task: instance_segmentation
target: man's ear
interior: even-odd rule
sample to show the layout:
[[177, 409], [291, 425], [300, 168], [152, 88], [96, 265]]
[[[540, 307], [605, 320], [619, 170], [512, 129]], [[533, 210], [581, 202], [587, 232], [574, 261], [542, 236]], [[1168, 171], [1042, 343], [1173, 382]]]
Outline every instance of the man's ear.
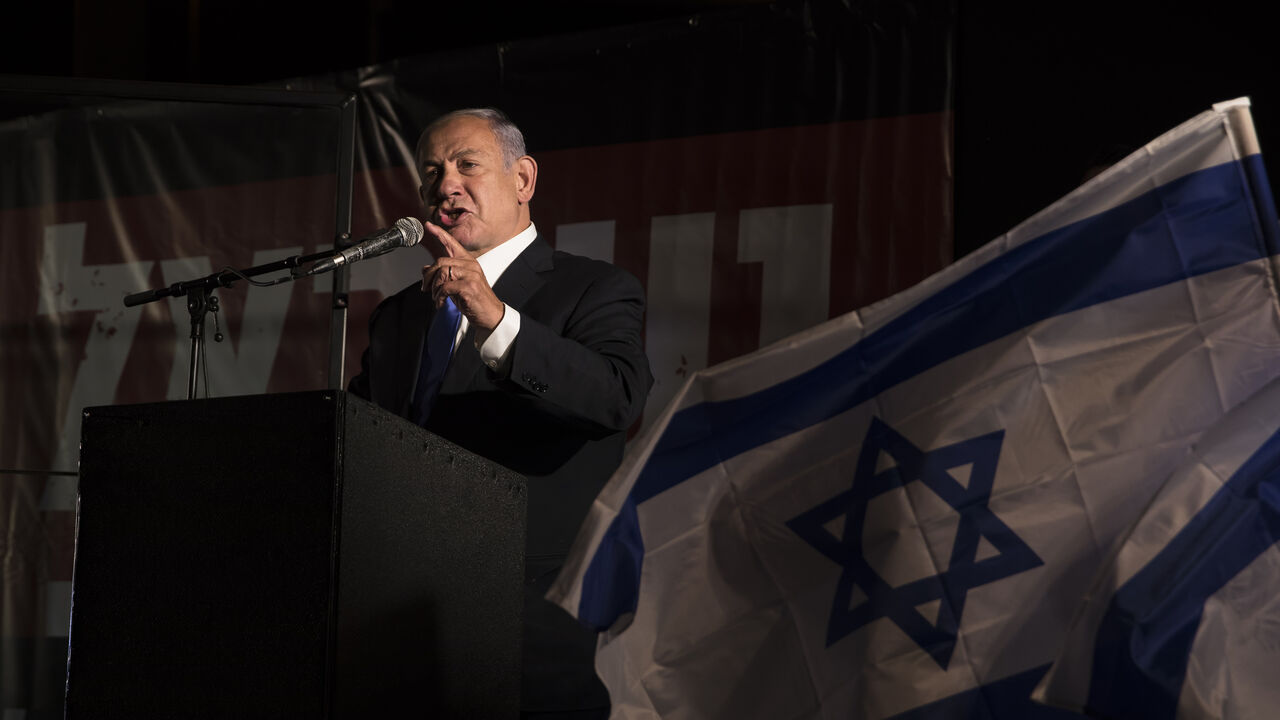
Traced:
[[527, 155], [521, 157], [515, 161], [515, 172], [517, 197], [520, 202], [526, 204], [532, 199], [535, 190], [537, 174], [537, 165], [533, 158]]

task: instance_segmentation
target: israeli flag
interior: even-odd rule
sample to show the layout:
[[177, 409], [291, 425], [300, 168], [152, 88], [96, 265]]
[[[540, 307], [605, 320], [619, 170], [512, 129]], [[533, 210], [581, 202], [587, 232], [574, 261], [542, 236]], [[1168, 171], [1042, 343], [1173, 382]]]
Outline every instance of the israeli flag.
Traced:
[[1245, 99], [1217, 106], [1171, 131], [992, 243], [907, 292], [691, 378], [597, 499], [550, 598], [602, 632], [596, 660], [618, 718], [1024, 718], [1073, 716], [1032, 702], [1031, 693], [1054, 659], [1078, 602], [1102, 563], [1202, 433], [1280, 373], [1280, 317], [1273, 264], [1279, 233]]
[[1037, 691], [1037, 699], [1103, 717], [1167, 719], [1219, 719], [1272, 718], [1280, 711], [1277, 663], [1280, 658], [1280, 450], [1280, 382], [1272, 382], [1204, 435], [1191, 459], [1164, 486], [1097, 579], [1068, 632], [1065, 648]]

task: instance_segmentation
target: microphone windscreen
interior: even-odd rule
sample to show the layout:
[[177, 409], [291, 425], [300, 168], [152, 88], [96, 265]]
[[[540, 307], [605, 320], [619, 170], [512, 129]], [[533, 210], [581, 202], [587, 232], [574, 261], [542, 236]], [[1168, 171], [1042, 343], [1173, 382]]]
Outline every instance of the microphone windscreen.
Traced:
[[419, 219], [411, 217], [405, 217], [396, 221], [395, 226], [400, 229], [403, 234], [405, 239], [404, 246], [407, 247], [417, 245], [422, 239], [425, 233], [424, 227]]

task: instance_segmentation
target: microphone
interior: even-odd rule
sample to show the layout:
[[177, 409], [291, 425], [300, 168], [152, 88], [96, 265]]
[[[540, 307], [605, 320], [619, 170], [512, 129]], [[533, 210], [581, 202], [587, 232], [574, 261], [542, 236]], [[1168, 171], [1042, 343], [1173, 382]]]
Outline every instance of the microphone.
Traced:
[[425, 231], [421, 222], [417, 218], [407, 217], [398, 220], [392, 227], [375, 232], [355, 245], [317, 263], [305, 274], [308, 276], [330, 271], [343, 265], [357, 262], [364, 259], [378, 256], [400, 247], [408, 247], [418, 244], [423, 238]]

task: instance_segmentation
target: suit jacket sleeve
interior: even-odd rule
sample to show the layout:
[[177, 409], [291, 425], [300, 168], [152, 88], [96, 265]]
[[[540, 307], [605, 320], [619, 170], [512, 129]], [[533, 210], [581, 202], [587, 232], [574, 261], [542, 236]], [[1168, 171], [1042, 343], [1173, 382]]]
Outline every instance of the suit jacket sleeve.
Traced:
[[368, 328], [369, 342], [362, 355], [360, 372], [349, 381], [348, 390], [353, 394], [375, 403], [395, 413], [406, 416], [408, 411], [408, 395], [414, 381], [423, 330], [429, 317], [429, 296], [419, 291], [416, 283], [395, 294], [383, 299], [369, 317]]
[[589, 282], [585, 283], [564, 318], [555, 318], [553, 329], [538, 313], [535, 303], [527, 312], [521, 309], [521, 327], [512, 349], [508, 381], [522, 392], [535, 395], [545, 411], [584, 427], [598, 429], [602, 434], [625, 430], [641, 415], [653, 379], [641, 344], [645, 301], [641, 285], [633, 276], [611, 265], [592, 262]]

